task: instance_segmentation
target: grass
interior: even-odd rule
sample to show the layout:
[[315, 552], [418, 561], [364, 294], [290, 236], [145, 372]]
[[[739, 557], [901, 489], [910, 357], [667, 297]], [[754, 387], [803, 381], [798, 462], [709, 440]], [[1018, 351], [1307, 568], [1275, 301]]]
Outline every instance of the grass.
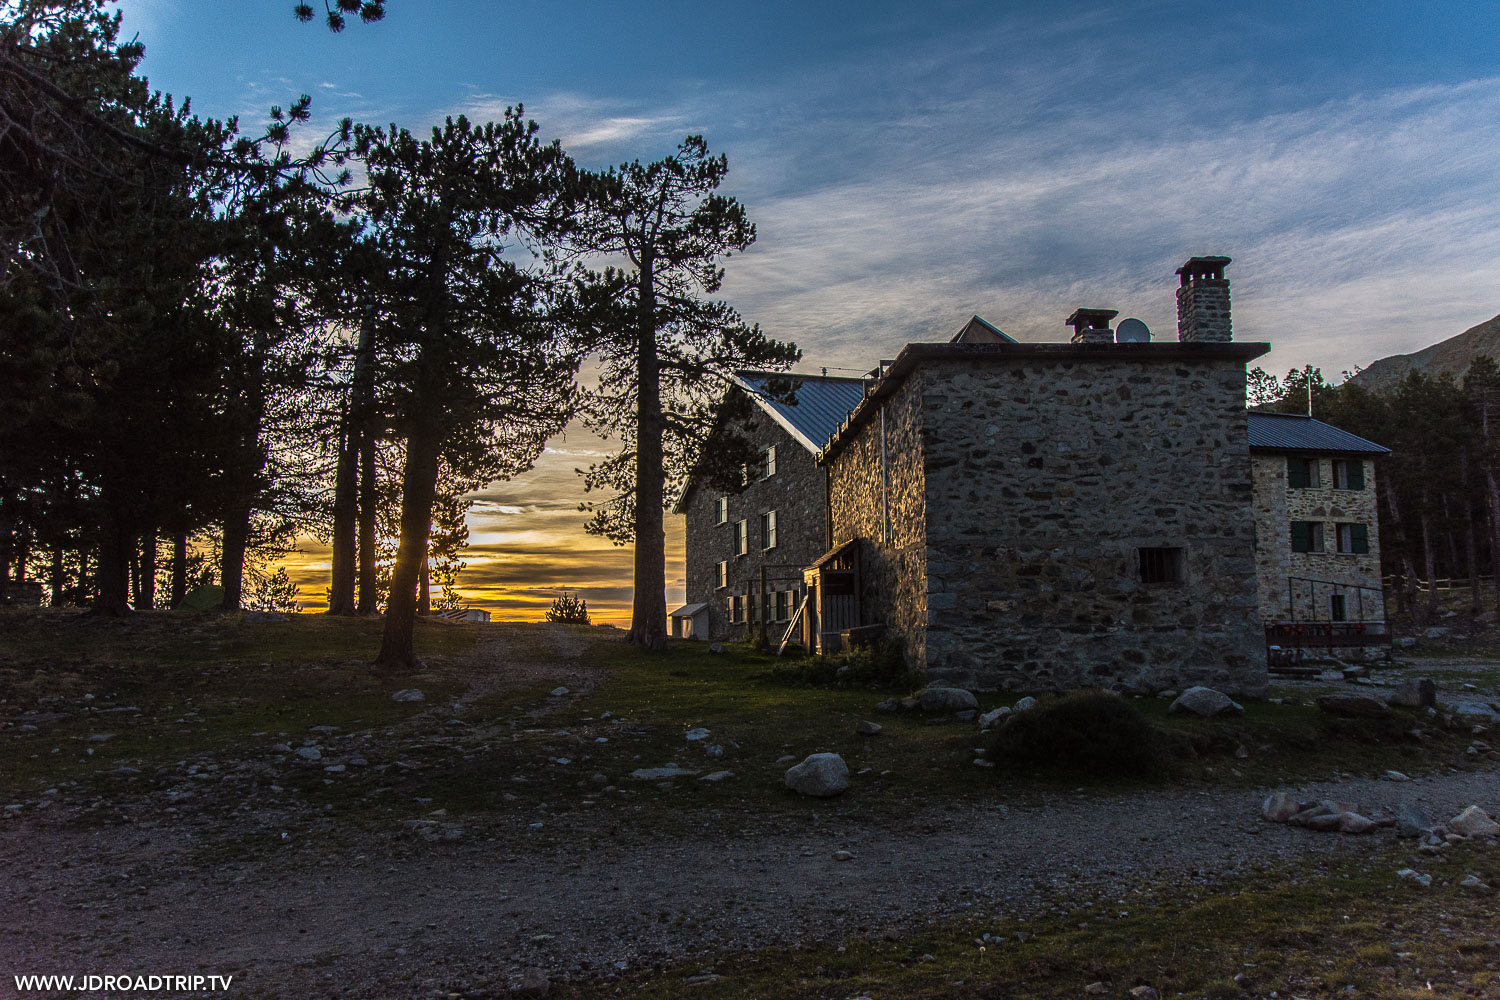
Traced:
[[717, 976], [711, 995], [722, 998], [845, 998], [868, 995], [887, 1000], [934, 1000], [947, 997], [1077, 999], [1091, 982], [1105, 983], [1107, 996], [1123, 996], [1136, 985], [1152, 985], [1160, 995], [1202, 998], [1361, 996], [1398, 1000], [1497, 995], [1500, 990], [1500, 942], [1492, 937], [1500, 916], [1494, 892], [1478, 894], [1457, 884], [1470, 871], [1491, 885], [1500, 884], [1500, 863], [1492, 849], [1466, 848], [1439, 866], [1432, 887], [1422, 888], [1394, 876], [1412, 860], [1400, 847], [1385, 847], [1366, 859], [1317, 869], [1270, 869], [1251, 879], [1214, 887], [1144, 886], [1121, 898], [1077, 893], [1036, 904], [1040, 915], [1026, 919], [999, 913], [929, 927], [892, 941], [858, 934], [805, 947], [719, 953], [661, 968], [629, 972], [618, 981], [555, 985], [551, 995], [567, 998], [622, 995], [667, 999], [705, 996], [702, 976]]

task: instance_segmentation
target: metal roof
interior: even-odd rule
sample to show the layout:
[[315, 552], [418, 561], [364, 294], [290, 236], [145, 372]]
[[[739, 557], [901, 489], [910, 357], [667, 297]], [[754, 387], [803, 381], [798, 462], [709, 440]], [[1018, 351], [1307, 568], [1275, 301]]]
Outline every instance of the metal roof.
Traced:
[[674, 611], [670, 612], [669, 617], [693, 617], [700, 613], [708, 607], [708, 603], [699, 602], [682, 606]]
[[[815, 455], [821, 450], [864, 397], [865, 381], [859, 378], [743, 371], [737, 374], [737, 380], [759, 405], [796, 440]], [[794, 387], [795, 405], [771, 398], [766, 393], [766, 386], [773, 379], [790, 380]]]
[[1300, 451], [1326, 453], [1389, 454], [1389, 449], [1326, 423], [1304, 415], [1267, 413], [1253, 411], [1249, 413], [1249, 444], [1252, 449], [1279, 451]]

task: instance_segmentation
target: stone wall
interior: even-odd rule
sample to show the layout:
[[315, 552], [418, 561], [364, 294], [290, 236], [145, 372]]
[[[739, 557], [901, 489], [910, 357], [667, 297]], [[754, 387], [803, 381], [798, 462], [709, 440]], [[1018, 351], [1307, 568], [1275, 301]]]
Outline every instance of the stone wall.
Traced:
[[[1363, 461], [1365, 484], [1361, 490], [1333, 490], [1333, 457], [1318, 457], [1320, 488], [1287, 488], [1287, 454], [1256, 453], [1252, 458], [1255, 503], [1256, 555], [1260, 594], [1259, 613], [1262, 624], [1292, 620], [1329, 620], [1329, 597], [1337, 588], [1296, 583], [1289, 593], [1288, 578], [1297, 577], [1371, 588], [1363, 592], [1346, 592], [1346, 613], [1349, 620], [1383, 621], [1385, 617], [1380, 568], [1375, 462], [1370, 459], [1349, 459]], [[1324, 524], [1324, 553], [1294, 553], [1291, 548], [1290, 524], [1297, 520]], [[1337, 553], [1336, 524], [1361, 523], [1368, 526], [1369, 554]]]
[[[1061, 689], [1118, 682], [1145, 689], [1206, 683], [1233, 691], [1256, 692], [1266, 684], [1264, 641], [1259, 627], [1243, 360], [1125, 357], [1119, 359], [1006, 358], [982, 362], [935, 359], [914, 368], [886, 406], [898, 429], [920, 431], [922, 461], [893, 478], [893, 523], [913, 522], [892, 546], [872, 546], [878, 596], [867, 608], [899, 631], [915, 626], [923, 636], [908, 636], [908, 647], [931, 680], [1014, 690]], [[878, 538], [878, 421], [871, 420], [832, 462], [834, 538]], [[1141, 583], [1139, 548], [1181, 548], [1182, 583]]]
[[[721, 494], [707, 487], [694, 487], [685, 506], [686, 530], [686, 603], [707, 602], [710, 638], [716, 639], [744, 637], [747, 624], [730, 624], [725, 599], [734, 594], [746, 595], [748, 585], [758, 598], [761, 564], [768, 565], [768, 591], [801, 589], [800, 569], [827, 551], [827, 485], [824, 471], [816, 466], [814, 456], [760, 408], [756, 406], [752, 429], [744, 434], [759, 447], [776, 446], [778, 472], [767, 480], [756, 478], [738, 495], [730, 494], [728, 523], [716, 524], [716, 501]], [[777, 548], [765, 551], [761, 531], [761, 514], [772, 509], [778, 511]], [[742, 519], [748, 521], [749, 544], [746, 556], [734, 556], [734, 523]], [[720, 560], [728, 560], [728, 586], [718, 588], [714, 566]]]
[[[881, 419], [872, 419], [860, 426], [829, 466], [829, 491], [834, 548], [856, 539], [860, 541], [861, 623], [881, 623], [904, 641], [909, 664], [925, 663], [924, 639], [927, 613], [925, 519], [926, 496], [921, 451], [920, 378], [907, 379], [891, 397], [882, 401], [885, 418], [885, 476], [882, 472]], [[888, 536], [885, 526], [887, 503], [890, 523]]]

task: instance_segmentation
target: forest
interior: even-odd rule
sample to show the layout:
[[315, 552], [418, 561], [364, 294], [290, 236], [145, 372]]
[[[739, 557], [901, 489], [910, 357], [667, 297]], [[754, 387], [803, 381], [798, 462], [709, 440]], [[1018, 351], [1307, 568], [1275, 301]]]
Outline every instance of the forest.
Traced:
[[1348, 372], [1338, 385], [1330, 385], [1317, 367], [1291, 371], [1282, 379], [1255, 368], [1249, 376], [1249, 405], [1274, 412], [1305, 413], [1391, 449], [1391, 454], [1376, 465], [1382, 569], [1397, 610], [1424, 622], [1437, 612], [1438, 593], [1432, 582], [1446, 578], [1469, 584], [1474, 614], [1498, 608], [1483, 609], [1481, 578], [1493, 578], [1500, 555], [1500, 365], [1490, 356], [1477, 357], [1462, 376], [1414, 370], [1388, 391], [1374, 394]]
[[[800, 356], [715, 299], [726, 259], [750, 246], [756, 231], [739, 202], [717, 192], [729, 165], [695, 135], [658, 161], [586, 170], [516, 105], [493, 123], [451, 116], [425, 134], [344, 119], [330, 135], [308, 136], [311, 100], [304, 94], [269, 110], [262, 129], [193, 115], [190, 101], [152, 90], [138, 71], [144, 45], [120, 39], [120, 17], [98, 0], [17, 0], [0, 4], [0, 569], [0, 592], [37, 580], [47, 601], [113, 617], [176, 604], [201, 585], [222, 587], [222, 608], [276, 607], [289, 600], [289, 581], [266, 570], [302, 535], [331, 544], [330, 614], [384, 614], [381, 668], [411, 670], [413, 619], [456, 598], [471, 491], [528, 470], [549, 438], [575, 419], [618, 443], [619, 451], [584, 472], [591, 531], [636, 548], [631, 642], [666, 648], [664, 502], [680, 488], [736, 368], [787, 369]], [[702, 472], [729, 481], [752, 452], [736, 438]], [[381, 4], [327, 4], [328, 27], [339, 32], [346, 14], [379, 21]]]

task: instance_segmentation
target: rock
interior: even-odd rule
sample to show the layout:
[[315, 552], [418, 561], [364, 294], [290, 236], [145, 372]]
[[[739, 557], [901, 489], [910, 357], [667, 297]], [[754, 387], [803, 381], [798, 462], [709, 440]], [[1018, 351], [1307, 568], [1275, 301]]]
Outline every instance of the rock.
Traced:
[[277, 743], [270, 746], [270, 751], [276, 753], [290, 753], [292, 749], [287, 743]]
[[412, 703], [425, 701], [425, 697], [422, 691], [414, 688], [397, 691], [392, 696], [392, 700], [396, 702], [408, 702]]
[[115, 734], [113, 733], [98, 733], [90, 736], [88, 741], [97, 743], [101, 742], [105, 742], [114, 738]]
[[509, 990], [514, 996], [528, 998], [544, 998], [550, 993], [550, 981], [546, 973], [539, 969], [528, 968], [521, 973], [519, 982]]
[[319, 749], [315, 747], [301, 747], [296, 752], [296, 756], [303, 759], [313, 761], [320, 760], [322, 755]]
[[1465, 721], [1481, 721], [1487, 723], [1492, 723], [1500, 720], [1500, 715], [1488, 704], [1476, 701], [1462, 701], [1452, 706], [1450, 710], [1453, 714], [1460, 717]]
[[1492, 888], [1486, 883], [1479, 879], [1476, 875], [1470, 874], [1459, 882], [1460, 886], [1471, 891], [1482, 893], [1488, 893]]
[[600, 785], [605, 785], [609, 784], [609, 779], [607, 775], [603, 773], [593, 773], [589, 779], [592, 783]]
[[847, 850], [838, 850], [833, 853], [833, 859], [840, 862], [849, 861], [854, 859], [854, 854]]
[[721, 654], [725, 652], [725, 649], [722, 643], [714, 642], [709, 645], [708, 650], [710, 654]]
[[1361, 717], [1366, 718], [1381, 717], [1389, 714], [1391, 710], [1385, 702], [1376, 696], [1364, 694], [1329, 694], [1318, 697], [1317, 702], [1319, 709], [1329, 714], [1342, 717]]
[[695, 741], [700, 741], [708, 738], [711, 734], [710, 730], [700, 727], [689, 730], [685, 734], [685, 739], [690, 742]]
[[1436, 698], [1436, 685], [1431, 679], [1423, 678], [1405, 680], [1394, 689], [1389, 698], [1390, 704], [1413, 708], [1426, 708], [1434, 705]]
[[550, 696], [555, 697], [563, 697], [570, 693], [569, 689], [563, 685], [558, 687], [549, 692]]
[[1085, 986], [1085, 992], [1090, 995], [1103, 995], [1108, 992], [1108, 988], [1104, 982], [1100, 981], [1096, 981]]
[[1243, 707], [1219, 691], [1203, 686], [1194, 686], [1183, 691], [1169, 706], [1169, 713], [1178, 713], [1187, 712], [1203, 717], [1213, 717], [1222, 714], [1243, 714]]
[[1500, 834], [1500, 823], [1496, 823], [1487, 813], [1476, 805], [1470, 805], [1446, 824], [1449, 831], [1468, 837], [1493, 837]]
[[1419, 640], [1415, 637], [1406, 636], [1404, 637], [1398, 637], [1394, 640], [1394, 644], [1399, 648], [1410, 648], [1415, 646]]
[[1017, 713], [1029, 711], [1037, 707], [1039, 703], [1034, 697], [1028, 696], [1020, 699], [1011, 706], [1012, 712]]
[[328, 773], [343, 773], [347, 770], [346, 765], [342, 764], [336, 764], [324, 767], [324, 771]]
[[875, 707], [876, 711], [887, 712], [896, 712], [900, 707], [900, 703], [898, 699], [894, 698], [889, 698], [878, 703]]
[[1432, 876], [1428, 874], [1422, 874], [1410, 868], [1397, 870], [1396, 875], [1400, 878], [1409, 880], [1423, 886], [1431, 886]]
[[1387, 770], [1384, 775], [1387, 780], [1398, 782], [1403, 782], [1411, 780], [1409, 776], [1401, 772], [1394, 770]]
[[664, 767], [650, 768], [642, 768], [632, 771], [630, 776], [635, 779], [640, 780], [660, 781], [680, 777], [689, 777], [697, 775], [698, 771], [683, 768], [677, 765], [669, 765]]
[[1427, 628], [1423, 634], [1423, 637], [1429, 639], [1436, 639], [1446, 637], [1451, 633], [1452, 629], [1448, 627], [1436, 626]]
[[1298, 824], [1317, 832], [1335, 832], [1342, 828], [1342, 814], [1336, 813], [1322, 812], [1300, 820]]
[[784, 755], [781, 757], [777, 758], [774, 763], [778, 765], [793, 762], [796, 758], [792, 755]]
[[832, 797], [841, 793], [849, 787], [849, 770], [842, 757], [834, 753], [819, 753], [810, 755], [800, 763], [786, 770], [784, 780], [787, 787], [801, 794], [817, 797]]
[[901, 699], [900, 705], [901, 709], [907, 711], [915, 711], [920, 705], [919, 699], [911, 697]]
[[719, 770], [703, 776], [699, 780], [703, 782], [716, 783], [735, 777], [735, 773], [730, 770]]
[[1396, 812], [1396, 822], [1397, 836], [1401, 838], [1416, 838], [1433, 827], [1433, 821], [1425, 809], [1416, 803], [1402, 801], [1398, 804]]
[[454, 823], [445, 823], [434, 820], [405, 820], [403, 825], [411, 835], [428, 842], [437, 842], [442, 841], [455, 842], [463, 839], [465, 830], [462, 824]]
[[1129, 994], [1132, 1000], [1159, 1000], [1159, 993], [1152, 987], [1143, 985], [1130, 989]]
[[923, 690], [918, 696], [921, 711], [946, 714], [977, 708], [977, 700], [971, 692], [963, 689], [947, 687], [934, 687]]
[[1359, 813], [1346, 811], [1338, 815], [1339, 824], [1338, 829], [1341, 833], [1358, 835], [1367, 833], [1376, 828], [1376, 823]]
[[1280, 791], [1272, 794], [1265, 799], [1262, 806], [1262, 814], [1264, 819], [1272, 822], [1283, 823], [1287, 822], [1304, 808], [1304, 804], [1299, 802], [1297, 798], [1288, 792]]
[[977, 716], [977, 710], [973, 709], [966, 709], [954, 713], [953, 717], [959, 721], [973, 721]]
[[1167, 700], [1171, 700], [1177, 698], [1180, 692], [1175, 689], [1165, 689], [1157, 693], [1157, 697]]
[[1012, 713], [1012, 708], [1002, 706], [984, 714], [979, 717], [979, 726], [981, 730], [994, 728], [998, 725]]
[[871, 721], [861, 721], [856, 724], [855, 731], [857, 735], [868, 736], [872, 736], [880, 734], [883, 728], [881, 725]]

